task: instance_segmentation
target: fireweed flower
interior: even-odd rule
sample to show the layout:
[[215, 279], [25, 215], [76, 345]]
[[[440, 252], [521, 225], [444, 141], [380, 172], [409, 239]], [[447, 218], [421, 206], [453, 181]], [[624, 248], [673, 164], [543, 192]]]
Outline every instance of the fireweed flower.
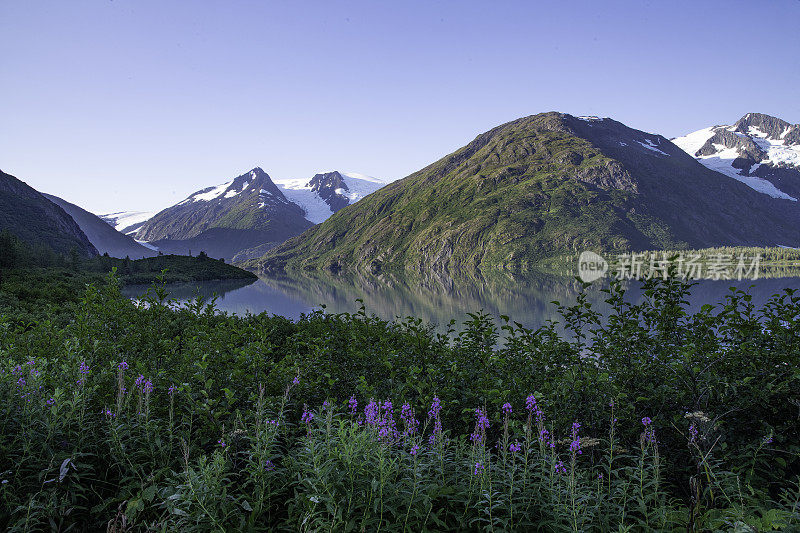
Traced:
[[141, 389], [143, 384], [145, 380], [145, 378], [141, 373], [136, 379], [134, 385], [137, 388]]
[[402, 405], [401, 412], [401, 419], [404, 425], [404, 434], [406, 436], [415, 434], [417, 430], [419, 425], [419, 421], [415, 418], [413, 409], [410, 404], [407, 402]]
[[772, 443], [773, 441], [773, 435], [771, 434], [767, 435], [769, 436], [764, 437], [764, 438], [762, 441], [762, 445], [767, 445]]
[[364, 409], [365, 421], [368, 425], [377, 425], [380, 417], [379, 406], [374, 399], [370, 399], [370, 402], [366, 405]]
[[396, 424], [394, 417], [393, 406], [391, 400], [386, 399], [380, 407], [378, 415], [379, 438], [382, 440], [390, 440], [397, 436]]
[[567, 471], [562, 461], [559, 460], [555, 465], [555, 472], [561, 474], [565, 474], [568, 472]]
[[46, 402], [46, 405], [50, 406], [54, 405], [55, 401], [54, 398], [50, 397]]
[[177, 391], [177, 387], [173, 384], [171, 384], [167, 391], [169, 396], [173, 396], [176, 391]]
[[358, 401], [356, 400], [355, 395], [352, 395], [348, 402], [351, 414], [356, 414], [358, 405]]
[[549, 435], [549, 431], [545, 428], [543, 428], [539, 433], [539, 438], [538, 436], [539, 441], [543, 443], [547, 442]]
[[292, 382], [293, 385], [298, 385], [299, 383], [299, 375], [297, 376], [295, 376]]
[[515, 442], [509, 445], [509, 449], [512, 453], [516, 453], [520, 451], [521, 449], [521, 445], [520, 443], [515, 441]]
[[512, 407], [510, 403], [507, 402], [503, 404], [502, 409], [502, 410], [504, 414], [508, 415], [512, 414]]
[[266, 460], [264, 468], [267, 471], [271, 471], [275, 469], [275, 465], [274, 464], [270, 459]]
[[652, 425], [652, 421], [649, 416], [642, 418], [642, 423], [645, 429], [644, 432], [644, 439], [650, 443], [655, 444], [656, 440], [654, 427]]
[[528, 411], [534, 411], [534, 410], [537, 406], [537, 402], [535, 396], [531, 393], [526, 399], [526, 407]]
[[329, 403], [326, 399], [321, 406], [321, 411], [325, 412], [324, 411], [329, 408]]
[[442, 433], [442, 426], [440, 417], [441, 405], [438, 397], [434, 397], [429, 411], [428, 412], [428, 418], [429, 420], [433, 419], [434, 423], [433, 431], [429, 437], [429, 444], [432, 446], [436, 444], [437, 440]]
[[218, 439], [217, 444], [221, 447], [223, 448], [226, 447], [226, 443], [221, 439]]
[[434, 397], [432, 402], [431, 407], [428, 413], [428, 418], [437, 418], [441, 410], [440, 401], [438, 397]]
[[310, 424], [314, 417], [314, 414], [310, 411], [308, 410], [308, 406], [304, 404], [304, 409], [301, 418], [301, 422], [308, 424]]
[[128, 363], [124, 361], [121, 361], [118, 365], [119, 370], [121, 370], [123, 371], [128, 369], [129, 367]]
[[410, 454], [413, 456], [417, 455], [417, 454], [419, 450], [419, 446], [415, 444], [416, 445], [413, 445], [410, 451]]
[[690, 442], [694, 442], [697, 440], [698, 436], [698, 431], [695, 423], [692, 423], [689, 427]]
[[475, 431], [471, 434], [470, 439], [474, 442], [478, 443], [482, 442], [485, 435], [485, 431], [489, 428], [490, 425], [489, 420], [483, 410], [479, 408], [476, 408], [475, 412], [476, 420]]
[[480, 474], [480, 473], [484, 472], [485, 469], [481, 462], [476, 462], [474, 466], [473, 474], [476, 475]]
[[153, 389], [152, 381], [151, 383], [150, 379], [146, 380], [142, 388], [144, 393], [148, 394], [152, 393]]
[[581, 426], [577, 421], [572, 424], [572, 440], [570, 444], [570, 452], [573, 453], [582, 454], [580, 437], [579, 434], [579, 430]]

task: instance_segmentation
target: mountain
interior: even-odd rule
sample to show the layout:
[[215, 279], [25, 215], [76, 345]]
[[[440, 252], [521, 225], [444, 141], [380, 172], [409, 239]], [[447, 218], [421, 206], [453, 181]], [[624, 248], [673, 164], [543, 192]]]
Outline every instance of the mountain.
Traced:
[[0, 171], [0, 230], [8, 230], [24, 242], [36, 246], [43, 246], [61, 254], [67, 254], [74, 250], [82, 256], [95, 256], [99, 253], [72, 217], [63, 209], [49, 200], [45, 196], [15, 177]]
[[210, 257], [230, 259], [240, 250], [270, 243], [278, 244], [312, 226], [301, 207], [289, 201], [262, 168], [254, 169], [218, 186], [205, 188], [191, 195], [180, 203], [161, 211], [150, 218], [136, 231], [136, 240], [147, 241], [165, 253], [194, 253], [205, 251]]
[[480, 135], [468, 145], [405, 178], [389, 184], [354, 205], [340, 211], [321, 224], [267, 252], [261, 260], [250, 264], [263, 270], [352, 268], [373, 271], [385, 268], [417, 271], [438, 270], [460, 273], [498, 267], [524, 271], [544, 259], [592, 249], [607, 251], [699, 248], [717, 245], [800, 245], [800, 211], [796, 202], [769, 197], [703, 166], [663, 136], [637, 131], [609, 118], [579, 117], [553, 112], [517, 119]]
[[800, 126], [766, 114], [748, 113], [732, 125], [720, 125], [706, 128], [672, 140], [676, 144], [705, 166], [733, 178], [766, 195], [793, 201], [800, 199]]
[[157, 255], [155, 251], [136, 242], [133, 238], [118, 231], [97, 216], [56, 196], [42, 193], [44, 197], [63, 209], [77, 224], [99, 253], [107, 253], [112, 257], [137, 259], [145, 257], [151, 257]]
[[135, 234], [141, 227], [141, 226], [156, 214], [156, 212], [128, 211], [125, 211], [106, 214], [98, 215], [101, 219], [110, 225], [119, 232], [128, 235]]
[[358, 201], [387, 184], [381, 180], [361, 174], [332, 171], [314, 175], [310, 180], [300, 179], [276, 181], [276, 184], [290, 201], [302, 207], [308, 220], [315, 224], [321, 223], [334, 213], [345, 207]]

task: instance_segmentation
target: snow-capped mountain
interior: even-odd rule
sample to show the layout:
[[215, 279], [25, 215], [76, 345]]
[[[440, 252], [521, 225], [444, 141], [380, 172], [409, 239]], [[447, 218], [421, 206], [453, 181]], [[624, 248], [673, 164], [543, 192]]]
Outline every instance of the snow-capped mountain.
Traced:
[[748, 113], [732, 125], [720, 125], [706, 128], [672, 140], [672, 142], [694, 157], [705, 166], [735, 179], [760, 192], [775, 198], [796, 202], [800, 197], [800, 125], [792, 124], [773, 116], [757, 113]]
[[167, 253], [184, 253], [206, 251], [210, 256], [230, 259], [243, 250], [254, 248], [265, 250], [303, 232], [314, 224], [322, 222], [338, 210], [360, 199], [383, 185], [381, 180], [354, 173], [329, 172], [317, 174], [311, 179], [274, 181], [260, 167], [222, 184], [199, 190], [177, 204], [153, 215], [146, 213], [117, 213], [104, 216], [109, 222], [124, 226], [127, 231], [132, 231], [138, 241], [148, 243]]
[[276, 184], [288, 199], [303, 208], [306, 218], [314, 224], [320, 223], [342, 208], [358, 201], [386, 184], [382, 180], [361, 174], [335, 171], [315, 174], [310, 180], [304, 179], [276, 180]]
[[240, 250], [260, 245], [274, 245], [301, 233], [312, 225], [305, 217], [303, 209], [288, 200], [261, 168], [255, 168], [250, 171], [220, 185], [201, 189], [177, 204], [161, 211], [150, 218], [135, 232], [136, 239], [148, 242], [163, 252], [184, 254], [205, 251], [209, 256], [230, 259]]

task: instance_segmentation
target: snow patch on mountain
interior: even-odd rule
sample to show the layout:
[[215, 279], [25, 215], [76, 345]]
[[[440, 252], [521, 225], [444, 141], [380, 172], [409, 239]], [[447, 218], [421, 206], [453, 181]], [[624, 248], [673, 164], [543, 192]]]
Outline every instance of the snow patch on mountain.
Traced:
[[645, 142], [639, 141], [635, 141], [640, 145], [652, 151], [656, 152], [665, 156], [669, 156], [670, 155], [659, 149], [657, 144], [653, 143], [650, 139], [645, 139]]
[[307, 179], [291, 179], [289, 180], [275, 180], [274, 182], [288, 200], [298, 205], [304, 210], [306, 219], [315, 224], [323, 222], [333, 214], [329, 205], [311, 189]]
[[[770, 139], [767, 134], [752, 125], [748, 129], [748, 135], [735, 130], [735, 126], [714, 126], [693, 132], [685, 136], [672, 139], [673, 143], [707, 167], [739, 181], [757, 191], [775, 198], [793, 201], [799, 201], [794, 197], [785, 193], [768, 180], [755, 176], [747, 176], [753, 173], [763, 164], [768, 164], [790, 166], [800, 166], [800, 146], [786, 146], [783, 140]], [[715, 136], [716, 132], [723, 129], [734, 133], [738, 136], [752, 138], [753, 142], [767, 154], [767, 158], [745, 169], [734, 167], [734, 161], [741, 157], [740, 149], [713, 142], [714, 153], [709, 155], [698, 155], [701, 149]], [[789, 128], [783, 132], [784, 137]]]
[[157, 212], [145, 211], [124, 211], [97, 215], [104, 221], [116, 229], [116, 230], [129, 235], [135, 233], [142, 224], [154, 216]]
[[158, 251], [160, 249], [146, 241], [135, 239], [137, 243], [138, 243], [143, 246], [154, 251]]
[[[328, 203], [313, 190], [309, 179], [285, 179], [283, 180], [274, 180], [274, 182], [288, 200], [298, 205], [304, 210], [307, 220], [315, 224], [323, 222], [334, 213]], [[339, 188], [334, 191], [338, 194], [348, 198], [350, 205], [362, 199], [367, 195], [384, 186], [386, 182], [374, 177], [354, 172], [339, 172], [345, 179], [348, 190]]]

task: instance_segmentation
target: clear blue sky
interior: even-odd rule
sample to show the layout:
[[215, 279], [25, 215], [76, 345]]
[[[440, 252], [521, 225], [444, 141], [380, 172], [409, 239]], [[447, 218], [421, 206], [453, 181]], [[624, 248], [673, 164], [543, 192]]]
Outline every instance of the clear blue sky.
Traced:
[[202, 187], [219, 183], [259, 165], [275, 178], [308, 177], [321, 170], [355, 171], [393, 180], [418, 170], [494, 126], [518, 117], [550, 110], [612, 117], [633, 127], [671, 137], [714, 124], [731, 123], [750, 110], [774, 114], [792, 122], [800, 122], [800, 0], [610, 2], [332, 1], [67, 1], [4, 0], [0, 5], [0, 167], [42, 191], [53, 193], [95, 212], [164, 208]]

